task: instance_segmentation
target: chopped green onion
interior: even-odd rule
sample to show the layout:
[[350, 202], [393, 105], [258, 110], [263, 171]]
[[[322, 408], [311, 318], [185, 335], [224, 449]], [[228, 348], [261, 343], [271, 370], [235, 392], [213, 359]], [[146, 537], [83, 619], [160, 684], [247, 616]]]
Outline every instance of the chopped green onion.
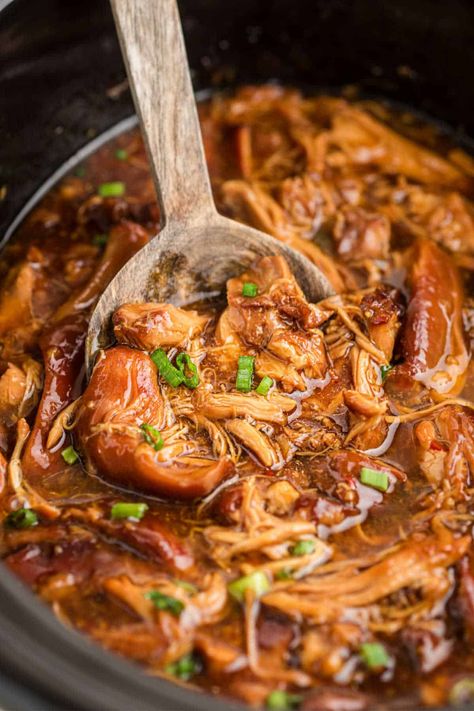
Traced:
[[94, 245], [99, 246], [104, 246], [107, 244], [108, 240], [108, 235], [106, 234], [97, 234], [93, 237], [92, 241]]
[[246, 590], [252, 590], [254, 594], [257, 598], [269, 591], [270, 585], [267, 575], [263, 572], [257, 570], [228, 584], [228, 591], [234, 598], [240, 602], [243, 602]]
[[86, 172], [85, 166], [81, 165], [78, 165], [74, 172], [77, 177], [84, 177]]
[[25, 529], [37, 525], [38, 521], [38, 516], [34, 510], [25, 508], [22, 508], [10, 513], [6, 518], [6, 524], [11, 527], [19, 529]]
[[[191, 389], [195, 389], [199, 384], [199, 377], [197, 367], [193, 362], [190, 357], [187, 353], [181, 353], [176, 357], [176, 362], [179, 369], [183, 376], [183, 381], [185, 386]], [[189, 371], [191, 373], [190, 377], [186, 376], [186, 371]]]
[[390, 658], [384, 646], [379, 643], [363, 643], [360, 647], [359, 652], [362, 659], [366, 666], [370, 669], [374, 669], [374, 670], [387, 667], [390, 661]]
[[466, 706], [471, 705], [474, 700], [474, 677], [465, 677], [458, 680], [451, 688], [448, 698], [450, 705], [457, 706]]
[[236, 389], [242, 392], [249, 392], [252, 388], [252, 383], [254, 364], [254, 356], [240, 356], [238, 360], [238, 369], [236, 379]]
[[292, 694], [282, 690], [275, 690], [268, 695], [265, 702], [267, 708], [273, 711], [288, 711], [298, 707], [302, 700], [302, 695]]
[[182, 680], [187, 681], [197, 674], [202, 670], [202, 663], [192, 654], [187, 654], [177, 661], [167, 665], [165, 668], [165, 672]]
[[383, 492], [387, 491], [389, 487], [389, 478], [387, 472], [375, 470], [367, 467], [362, 467], [360, 473], [360, 480], [362, 484], [369, 486]]
[[124, 149], [120, 148], [115, 151], [115, 156], [118, 160], [125, 161], [128, 159], [128, 152]]
[[257, 284], [250, 282], [244, 282], [243, 284], [242, 291], [242, 295], [246, 297], [254, 297], [256, 296], [258, 292], [258, 288]]
[[310, 554], [314, 552], [315, 548], [315, 541], [311, 540], [304, 539], [299, 541], [294, 545], [290, 549], [290, 554], [294, 556], [301, 556]]
[[151, 591], [145, 594], [145, 598], [149, 599], [157, 609], [170, 612], [178, 618], [184, 608], [184, 604], [179, 600], [158, 591]]
[[293, 574], [291, 570], [287, 568], [284, 568], [280, 570], [275, 574], [275, 579], [280, 581], [284, 581], [293, 579]]
[[381, 365], [380, 369], [382, 381], [383, 383], [392, 369], [393, 371], [394, 366], [390, 365]]
[[98, 186], [98, 193], [100, 196], [105, 198], [110, 197], [120, 197], [124, 195], [125, 191], [125, 184], [119, 180], [114, 182], [110, 182], [104, 183]]
[[193, 594], [197, 593], [198, 590], [196, 586], [186, 581], [174, 578], [173, 581], [176, 585], [192, 595]]
[[160, 432], [157, 429], [150, 425], [146, 423], [141, 423], [140, 428], [144, 434], [145, 441], [157, 451], [161, 450], [165, 444]]
[[157, 349], [150, 356], [157, 368], [161, 376], [173, 387], [178, 387], [184, 380], [184, 376], [182, 372], [172, 365], [166, 353], [163, 349]]
[[260, 382], [256, 389], [256, 393], [260, 394], [261, 395], [266, 396], [268, 393], [273, 384], [273, 379], [268, 376], [264, 376]]
[[140, 520], [142, 519], [149, 507], [146, 503], [135, 503], [119, 502], [112, 506], [110, 514], [112, 519], [119, 520], [123, 519]]
[[63, 459], [67, 464], [72, 465], [78, 460], [79, 456], [78, 454], [73, 447], [74, 446], [70, 446], [66, 448], [61, 452]]

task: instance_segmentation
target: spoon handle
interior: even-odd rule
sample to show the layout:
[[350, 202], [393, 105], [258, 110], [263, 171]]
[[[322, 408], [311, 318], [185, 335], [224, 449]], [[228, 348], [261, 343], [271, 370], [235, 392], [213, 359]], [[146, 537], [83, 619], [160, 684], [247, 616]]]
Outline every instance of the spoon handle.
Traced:
[[201, 137], [199, 123], [176, 0], [111, 0], [117, 30], [136, 108], [141, 120], [142, 134], [146, 144], [163, 215], [167, 224], [171, 222], [192, 222], [211, 218], [215, 210]]

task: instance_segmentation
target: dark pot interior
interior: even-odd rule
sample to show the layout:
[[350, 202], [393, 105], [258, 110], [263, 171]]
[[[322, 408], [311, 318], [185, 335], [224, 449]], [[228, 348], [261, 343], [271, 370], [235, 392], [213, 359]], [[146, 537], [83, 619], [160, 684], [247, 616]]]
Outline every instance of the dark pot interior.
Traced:
[[[218, 88], [240, 83], [274, 80], [310, 87], [337, 87], [357, 83], [363, 92], [402, 102], [446, 122], [462, 139], [465, 134], [474, 134], [474, 88], [468, 72], [474, 65], [474, 5], [471, 0], [262, 0], [241, 0], [237, 4], [214, 0], [181, 0], [180, 5], [196, 89]], [[0, 187], [6, 186], [6, 196], [0, 204], [0, 238], [29, 197], [69, 157], [96, 136], [133, 112], [107, 0], [17, 0], [4, 3], [0, 15]], [[223, 709], [224, 703], [186, 692], [166, 682], [149, 679], [62, 627], [19, 583], [2, 570], [0, 598], [0, 706], [10, 709], [108, 709], [121, 710]]]

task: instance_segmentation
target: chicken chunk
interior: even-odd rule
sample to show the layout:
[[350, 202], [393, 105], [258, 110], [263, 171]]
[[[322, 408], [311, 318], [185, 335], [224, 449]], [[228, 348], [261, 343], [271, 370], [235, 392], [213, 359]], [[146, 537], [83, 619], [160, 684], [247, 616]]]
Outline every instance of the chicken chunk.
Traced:
[[275, 392], [268, 398], [251, 393], [241, 393], [237, 392], [229, 393], [205, 393], [199, 392], [197, 396], [196, 404], [199, 412], [211, 419], [229, 419], [248, 416], [256, 420], [278, 424], [285, 424], [287, 420], [287, 415], [297, 407], [295, 401], [284, 395]]
[[337, 214], [334, 230], [334, 235], [337, 245], [337, 252], [343, 261], [356, 261], [366, 259], [387, 259], [389, 250], [391, 229], [389, 220], [384, 215], [371, 213], [359, 207], [345, 209]]
[[0, 423], [7, 425], [14, 425], [20, 418], [28, 415], [37, 403], [42, 385], [42, 370], [40, 364], [32, 359], [26, 359], [20, 367], [12, 363], [7, 364], [7, 368], [0, 378]]
[[[118, 346], [105, 352], [97, 364], [82, 399], [75, 430], [89, 467], [112, 481], [163, 496], [181, 499], [193, 499], [208, 493], [232, 470], [232, 464], [226, 459], [214, 460], [210, 451], [205, 456], [193, 446], [192, 441], [167, 442], [165, 407], [159, 388], [156, 368], [152, 360], [144, 353], [124, 346]], [[144, 424], [161, 431], [164, 445], [159, 451], [153, 446], [155, 441], [147, 439], [142, 428]], [[167, 444], [171, 450], [168, 457]]]
[[184, 347], [185, 343], [200, 334], [209, 320], [209, 317], [203, 316], [192, 310], [187, 311], [169, 304], [141, 303], [143, 304], [124, 304], [113, 315], [114, 334], [118, 342], [151, 351], [157, 348], [176, 347]]
[[[227, 289], [229, 306], [226, 315], [226, 321], [232, 329], [245, 342], [250, 346], [267, 351], [281, 361], [283, 369], [288, 366], [302, 372], [309, 378], [323, 378], [328, 366], [324, 342], [318, 327], [327, 316], [307, 302], [288, 266], [282, 257], [265, 257], [250, 271], [237, 278], [229, 280]], [[254, 297], [247, 297], [242, 295], [243, 284], [247, 282], [256, 283], [259, 293]], [[272, 371], [277, 375], [279, 369], [275, 367]], [[286, 386], [290, 382], [285, 378]]]

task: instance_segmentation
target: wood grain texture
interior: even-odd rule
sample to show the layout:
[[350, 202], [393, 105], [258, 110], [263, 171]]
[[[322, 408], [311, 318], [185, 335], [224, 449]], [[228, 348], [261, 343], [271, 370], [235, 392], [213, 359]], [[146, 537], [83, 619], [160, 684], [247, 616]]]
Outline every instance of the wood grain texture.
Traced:
[[110, 323], [113, 312], [123, 303], [151, 301], [171, 302], [176, 305], [188, 305], [207, 295], [223, 291], [227, 280], [243, 271], [260, 257], [279, 254], [285, 256], [307, 298], [313, 303], [334, 293], [325, 276], [307, 258], [270, 236], [219, 215], [213, 201], [179, 18], [175, 0], [111, 0], [131, 86], [165, 220], [160, 234], [130, 260], [111, 282], [100, 298], [90, 320], [86, 349], [86, 365], [89, 373], [98, 349], [106, 347], [112, 342]]
[[167, 221], [186, 221], [197, 215], [215, 211], [200, 133], [199, 123], [176, 0], [111, 0], [114, 17], [136, 109], [140, 119], [142, 133], [148, 152], [163, 215]]

